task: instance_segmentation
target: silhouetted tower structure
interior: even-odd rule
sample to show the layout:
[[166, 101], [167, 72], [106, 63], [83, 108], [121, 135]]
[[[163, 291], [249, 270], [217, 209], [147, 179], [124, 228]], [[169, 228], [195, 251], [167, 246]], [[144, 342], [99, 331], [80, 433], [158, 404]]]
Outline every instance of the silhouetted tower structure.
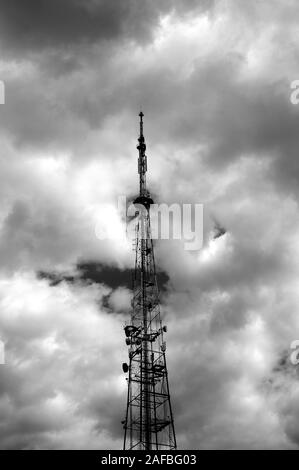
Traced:
[[123, 362], [123, 371], [128, 374], [128, 387], [126, 416], [124, 422], [124, 449], [144, 450], [169, 449], [176, 449], [176, 441], [173, 416], [171, 405], [165, 353], [166, 345], [163, 336], [167, 329], [161, 322], [158, 287], [155, 266], [153, 242], [151, 237], [150, 220], [150, 207], [153, 201], [146, 186], [147, 158], [145, 154], [146, 146], [143, 131], [143, 113], [140, 111], [140, 132], [137, 148], [139, 152], [138, 162], [139, 184], [139, 195], [134, 202], [138, 215], [136, 224], [135, 247], [136, 256], [133, 278], [133, 290], [132, 309], [130, 321], [125, 327], [126, 343], [129, 349], [129, 364]]

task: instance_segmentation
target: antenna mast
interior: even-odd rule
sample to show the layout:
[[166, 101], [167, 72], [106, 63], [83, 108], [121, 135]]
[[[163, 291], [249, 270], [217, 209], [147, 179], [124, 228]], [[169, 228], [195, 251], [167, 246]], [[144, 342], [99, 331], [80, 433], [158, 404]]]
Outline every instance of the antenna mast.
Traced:
[[139, 114], [140, 120], [140, 133], [137, 147], [138, 151], [139, 195], [134, 202], [138, 212], [136, 228], [135, 251], [135, 267], [133, 277], [133, 290], [132, 309], [130, 321], [125, 327], [126, 343], [129, 349], [129, 364], [123, 362], [123, 371], [128, 374], [127, 380], [128, 384], [126, 415], [124, 422], [124, 450], [151, 450], [176, 449], [176, 441], [173, 416], [170, 398], [167, 367], [166, 366], [166, 343], [163, 336], [167, 329], [161, 322], [159, 295], [155, 265], [153, 241], [151, 237], [150, 220], [150, 205], [154, 203], [146, 187], [147, 158], [145, 153], [146, 149], [145, 139], [143, 133], [143, 115], [142, 110]]

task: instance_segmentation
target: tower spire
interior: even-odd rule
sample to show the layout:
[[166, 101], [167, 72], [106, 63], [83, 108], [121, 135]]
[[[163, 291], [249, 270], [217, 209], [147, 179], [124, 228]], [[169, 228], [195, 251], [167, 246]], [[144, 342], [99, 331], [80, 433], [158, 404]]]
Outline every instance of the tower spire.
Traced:
[[142, 111], [141, 110], [139, 114], [140, 120], [140, 136], [144, 135], [143, 134], [143, 119], [144, 115]]
[[147, 162], [147, 158], [145, 154], [146, 148], [145, 139], [143, 133], [143, 118], [144, 114], [141, 110], [139, 114], [140, 120], [140, 135], [139, 135], [137, 148], [139, 152], [138, 164], [139, 182], [139, 195], [142, 196], [147, 196], [146, 183]]
[[130, 320], [125, 327], [126, 344], [129, 348], [129, 364], [123, 362], [123, 370], [127, 375], [128, 389], [126, 415], [124, 422], [124, 449], [144, 450], [159, 449], [176, 449], [176, 441], [169, 389], [168, 376], [166, 364], [166, 343], [163, 337], [167, 330], [162, 324], [160, 312], [159, 294], [156, 273], [153, 242], [151, 237], [150, 220], [150, 206], [153, 202], [146, 187], [147, 159], [145, 153], [146, 147], [143, 132], [143, 114], [141, 110], [140, 115], [140, 133], [137, 147], [138, 151], [139, 195], [134, 201], [135, 207], [139, 207], [136, 228], [135, 253], [135, 267], [133, 277], [133, 291], [132, 308]]

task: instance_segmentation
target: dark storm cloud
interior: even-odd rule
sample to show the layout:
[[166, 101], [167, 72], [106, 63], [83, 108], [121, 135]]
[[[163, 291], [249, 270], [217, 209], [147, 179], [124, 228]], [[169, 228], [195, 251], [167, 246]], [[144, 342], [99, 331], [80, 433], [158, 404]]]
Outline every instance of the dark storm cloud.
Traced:
[[[2, 45], [18, 50], [37, 50], [42, 48], [74, 45], [83, 42], [92, 42], [98, 39], [111, 39], [127, 33], [126, 25], [132, 15], [134, 16], [134, 8], [138, 5], [133, 1], [110, 1], [54, 0], [50, 1], [38, 0], [31, 0], [24, 2], [16, 0], [10, 2], [0, 1], [1, 18], [0, 25], [1, 25]], [[135, 8], [136, 14], [135, 18], [132, 18], [131, 27], [135, 29], [134, 33], [142, 37], [147, 35], [157, 14], [156, 7], [150, 8], [151, 2], [140, 2], [139, 8]]]
[[[57, 273], [41, 271], [37, 272], [38, 278], [49, 280], [50, 284], [54, 286], [64, 281], [72, 283], [79, 281], [85, 281], [89, 283], [101, 284], [105, 284], [114, 289], [122, 286], [132, 289], [132, 270], [128, 269], [121, 270], [115, 267], [102, 265], [101, 263], [91, 262], [79, 262], [76, 267], [76, 276], [65, 273]], [[157, 274], [158, 282], [160, 289], [164, 290], [170, 277], [164, 272], [158, 272]]]
[[213, 238], [216, 239], [222, 236], [226, 233], [226, 229], [219, 224], [216, 220], [215, 225], [213, 232]]
[[7, 48], [10, 52], [17, 53], [39, 50], [44, 48], [67, 47], [82, 43], [90, 43], [100, 40], [117, 39], [121, 37], [137, 39], [143, 41], [149, 39], [161, 15], [176, 9], [180, 14], [197, 9], [210, 9], [214, 3], [206, 0], [200, 2], [192, 1], [184, 1], [164, 0], [157, 2], [149, 0], [50, 0], [28, 0], [24, 2], [17, 0], [6, 1], [0, 0], [0, 6], [1, 16], [0, 23], [2, 47]]

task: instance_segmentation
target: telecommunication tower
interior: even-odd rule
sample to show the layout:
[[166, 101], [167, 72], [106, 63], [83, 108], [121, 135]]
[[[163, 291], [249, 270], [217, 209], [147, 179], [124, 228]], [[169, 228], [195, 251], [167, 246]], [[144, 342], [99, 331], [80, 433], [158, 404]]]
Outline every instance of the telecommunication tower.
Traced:
[[133, 295], [130, 322], [124, 328], [126, 340], [129, 350], [129, 364], [123, 362], [123, 371], [128, 375], [127, 379], [128, 385], [126, 414], [124, 422], [124, 450], [166, 450], [176, 449], [176, 439], [170, 398], [168, 376], [166, 361], [166, 344], [164, 337], [168, 327], [162, 325], [160, 313], [159, 294], [156, 274], [153, 243], [151, 235], [150, 220], [150, 207], [153, 201], [146, 187], [147, 160], [145, 139], [143, 133], [143, 113], [140, 111], [140, 132], [137, 148], [139, 152], [138, 162], [139, 184], [139, 195], [134, 201], [138, 216], [136, 225], [135, 246], [135, 267], [133, 275]]

